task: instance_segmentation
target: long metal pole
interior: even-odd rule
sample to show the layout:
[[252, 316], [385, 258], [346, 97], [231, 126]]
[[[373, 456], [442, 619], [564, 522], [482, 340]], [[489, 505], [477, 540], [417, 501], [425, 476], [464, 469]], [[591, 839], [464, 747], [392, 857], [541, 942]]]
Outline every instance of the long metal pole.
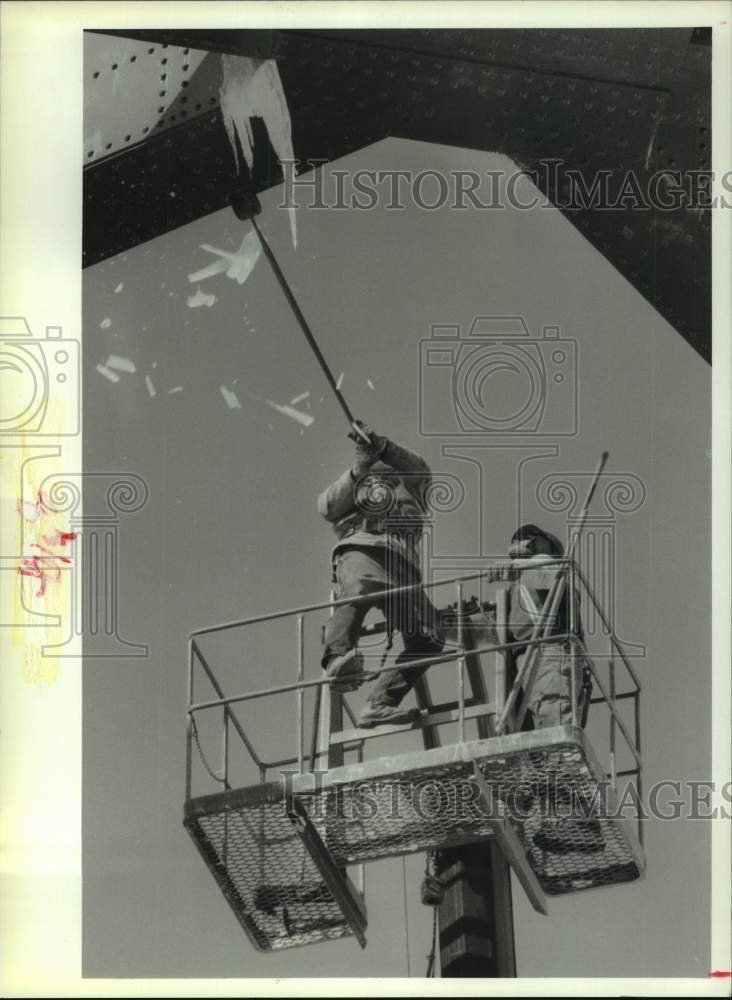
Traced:
[[[303, 729], [304, 709], [304, 699], [305, 693], [303, 688], [299, 688], [297, 694], [297, 743], [298, 769], [299, 773], [303, 773], [304, 747], [304, 733]], [[298, 681], [304, 681], [304, 615], [297, 615], [297, 650], [298, 662], [297, 677]]]
[[[186, 802], [191, 796], [192, 772], [192, 735], [193, 719], [190, 713], [187, 713], [186, 720], [186, 764], [185, 762]], [[192, 706], [194, 693], [193, 662], [193, 650], [194, 642], [190, 638], [188, 645], [187, 686], [188, 709]]]
[[[504, 651], [495, 653], [495, 691], [496, 715], [499, 719], [502, 714], [505, 704], [507, 685], [507, 657]], [[502, 587], [496, 592], [496, 614], [497, 636], [500, 642], [507, 641], [508, 596], [507, 589]]]
[[[612, 790], [616, 791], [616, 733], [615, 714], [611, 710], [610, 725], [610, 752], [611, 784]], [[612, 651], [609, 660], [609, 691], [613, 708], [614, 710], [616, 703], [615, 666]]]
[[459, 649], [459, 654], [457, 662], [458, 682], [458, 718], [459, 742], [465, 743], [465, 688], [464, 624], [463, 603], [462, 596], [463, 592], [462, 583], [458, 582], [456, 586], [457, 608], [457, 641]]
[[335, 395], [337, 400], [353, 430], [369, 443], [369, 439], [357, 423], [347, 403], [341, 394], [340, 390], [310, 328], [308, 323], [283, 273], [275, 256], [257, 223], [253, 215], [251, 220], [263, 250], [271, 266], [283, 292], [320, 367]]
[[[570, 640], [570, 670], [571, 724], [577, 726], [577, 689], [576, 666], [577, 660], [576, 643], [574, 639]], [[578, 631], [576, 597], [576, 579], [574, 571], [574, 564], [571, 564], [569, 570], [569, 598], [570, 602], [569, 621], [569, 631], [574, 637]]]

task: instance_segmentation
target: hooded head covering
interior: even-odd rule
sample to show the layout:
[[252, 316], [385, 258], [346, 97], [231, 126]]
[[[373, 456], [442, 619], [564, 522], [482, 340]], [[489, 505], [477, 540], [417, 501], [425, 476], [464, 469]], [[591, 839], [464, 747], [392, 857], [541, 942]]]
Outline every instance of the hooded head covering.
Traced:
[[520, 526], [514, 533], [511, 539], [511, 543], [533, 539], [542, 538], [548, 542], [554, 555], [560, 557], [564, 554], [564, 547], [560, 540], [554, 535], [531, 523]]

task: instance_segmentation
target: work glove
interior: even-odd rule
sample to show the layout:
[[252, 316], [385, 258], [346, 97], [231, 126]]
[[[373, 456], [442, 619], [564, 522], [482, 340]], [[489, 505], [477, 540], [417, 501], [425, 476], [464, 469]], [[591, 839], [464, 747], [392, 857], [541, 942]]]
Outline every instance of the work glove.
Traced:
[[518, 575], [518, 571], [512, 566], [511, 562], [499, 562], [489, 567], [484, 578], [488, 582], [509, 582], [515, 579]]
[[366, 473], [371, 466], [382, 454], [386, 446], [386, 439], [375, 434], [368, 425], [361, 421], [355, 421], [369, 439], [368, 444], [362, 436], [354, 431], [349, 436], [354, 440], [356, 444], [352, 471], [355, 478]]

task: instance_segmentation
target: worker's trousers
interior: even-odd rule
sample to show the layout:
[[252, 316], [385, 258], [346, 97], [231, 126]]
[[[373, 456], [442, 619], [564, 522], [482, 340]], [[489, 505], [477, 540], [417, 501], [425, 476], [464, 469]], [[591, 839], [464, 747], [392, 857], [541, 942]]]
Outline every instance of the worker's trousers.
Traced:
[[[584, 678], [587, 658], [580, 646], [576, 645], [573, 658], [570, 643], [545, 645], [539, 648], [538, 659], [534, 674], [534, 681], [528, 701], [528, 710], [530, 714], [530, 726], [537, 729], [572, 723], [572, 666], [574, 662], [576, 707], [576, 724], [581, 724], [586, 694], [584, 686]], [[517, 668], [521, 668], [524, 658], [530, 655], [528, 651], [517, 658]]]
[[[337, 585], [336, 598], [358, 597], [397, 587], [419, 584], [414, 590], [384, 598], [374, 598], [357, 603], [338, 606], [327, 626], [322, 664], [327, 667], [329, 660], [354, 648], [359, 641], [365, 616], [371, 608], [379, 608], [385, 615], [389, 629], [400, 631], [405, 649], [396, 659], [396, 665], [380, 674], [367, 700], [375, 705], [397, 706], [428, 667], [406, 666], [423, 658], [439, 655], [445, 645], [439, 636], [438, 615], [422, 588], [420, 572], [400, 556], [385, 548], [368, 548], [349, 548], [339, 553], [334, 559], [334, 579]], [[364, 656], [366, 670], [379, 668], [383, 646], [374, 646], [372, 654], [363, 644], [359, 647]]]

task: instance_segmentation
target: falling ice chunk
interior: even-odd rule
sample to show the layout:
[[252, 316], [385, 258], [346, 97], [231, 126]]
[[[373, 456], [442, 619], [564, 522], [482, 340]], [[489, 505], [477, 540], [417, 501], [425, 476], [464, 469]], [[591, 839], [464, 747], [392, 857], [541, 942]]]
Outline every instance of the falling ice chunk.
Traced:
[[227, 271], [229, 267], [229, 261], [225, 260], [220, 260], [200, 270], [188, 275], [188, 280], [192, 283], [198, 283], [208, 278]]
[[183, 386], [177, 386], [168, 390], [168, 394], [172, 394], [176, 393], [184, 391], [183, 390]]
[[114, 291], [115, 291], [116, 294], [122, 291], [124, 286], [124, 285], [121, 281], [116, 287]]
[[253, 228], [243, 239], [239, 249], [227, 273], [227, 277], [235, 280], [240, 284], [244, 283], [256, 264], [261, 253], [261, 246]]
[[288, 209], [293, 247], [297, 247], [296, 217], [292, 199], [294, 180], [294, 154], [290, 114], [276, 62], [272, 60], [262, 61], [234, 55], [222, 55], [223, 80], [219, 95], [221, 112], [239, 170], [244, 166], [239, 161], [237, 138], [248, 168], [252, 171], [254, 158], [254, 140], [252, 128], [252, 118], [259, 118], [263, 120], [271, 144], [281, 165], [285, 162], [290, 163], [290, 173], [282, 168], [290, 185]]
[[156, 390], [152, 380], [149, 375], [145, 375], [145, 383], [150, 397], [154, 397], [156, 394]]
[[340, 391], [343, 382], [344, 376], [344, 372], [341, 372], [338, 378], [336, 385], [336, 390]]
[[136, 373], [136, 367], [132, 361], [123, 357], [115, 355], [110, 355], [106, 363], [107, 367], [120, 371], [131, 373]]
[[293, 405], [302, 401], [306, 399], [310, 396], [310, 392], [307, 391], [297, 396], [290, 400], [290, 405]]
[[208, 294], [204, 292], [199, 288], [194, 295], [187, 297], [187, 304], [190, 308], [194, 308], [204, 306], [211, 307], [217, 302], [217, 297], [213, 294]]
[[253, 227], [243, 238], [238, 251], [235, 253], [217, 248], [208, 244], [202, 244], [201, 248], [222, 258], [218, 264], [225, 265], [218, 268], [217, 273], [225, 270], [228, 277], [242, 284], [246, 281], [257, 262], [261, 253], [261, 246]]
[[241, 409], [241, 405], [235, 392], [222, 385], [220, 389], [228, 408], [231, 409]]
[[99, 325], [101, 329], [108, 329], [111, 325], [111, 319], [109, 318], [104, 318]]
[[375, 389], [375, 387], [373, 383], [370, 379], [367, 379], [366, 382], [369, 388], [373, 390]]
[[96, 370], [107, 379], [112, 382], [115, 383], [119, 381], [119, 376], [113, 371], [103, 365], [99, 364], [96, 366]]
[[314, 418], [310, 415], [299, 411], [288, 405], [281, 405], [271, 401], [267, 400], [268, 405], [280, 412], [288, 416], [306, 427], [310, 426], [314, 422]]

